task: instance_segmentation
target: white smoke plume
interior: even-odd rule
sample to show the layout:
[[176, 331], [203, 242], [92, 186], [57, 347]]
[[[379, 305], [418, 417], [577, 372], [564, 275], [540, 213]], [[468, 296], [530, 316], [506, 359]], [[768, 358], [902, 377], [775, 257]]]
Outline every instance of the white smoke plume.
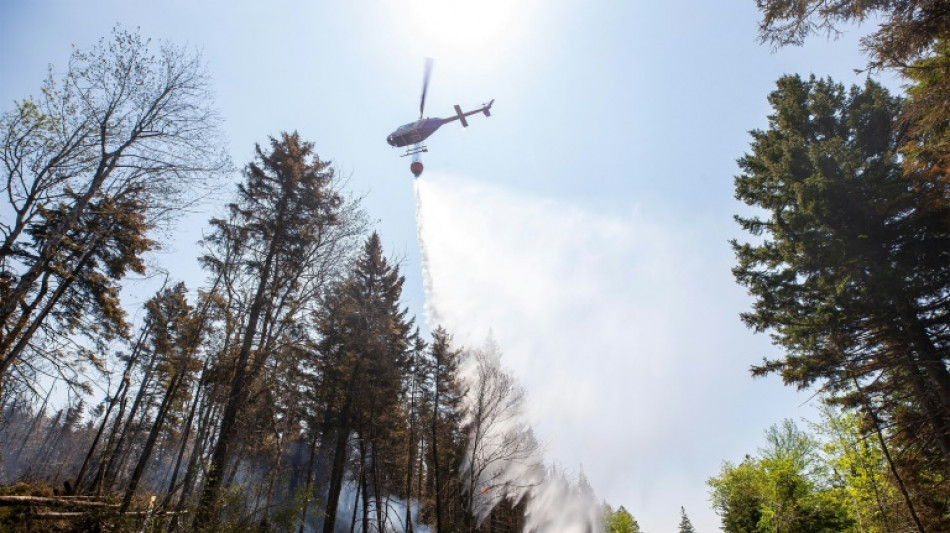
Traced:
[[[407, 531], [405, 520], [405, 510], [406, 502], [394, 495], [388, 495], [379, 502], [372, 501], [369, 510], [369, 523], [368, 532], [379, 531], [398, 533]], [[359, 488], [357, 481], [353, 479], [348, 479], [343, 483], [337, 510], [335, 531], [340, 532], [354, 531], [363, 533], [362, 520], [363, 507], [365, 503], [357, 495]], [[431, 533], [430, 527], [418, 522], [419, 512], [419, 504], [413, 501], [409, 504], [412, 510], [412, 532], [417, 533]], [[306, 531], [318, 532], [322, 529], [323, 513], [315, 512], [307, 525]], [[380, 528], [377, 522], [376, 505], [381, 505], [384, 525]]]
[[[489, 516], [492, 509], [504, 499], [514, 503], [525, 501], [525, 532], [589, 533], [601, 530], [602, 506], [582, 473], [576, 479], [556, 468], [546, 465], [541, 446], [536, 439], [528, 418], [524, 391], [511, 372], [502, 367], [501, 351], [490, 335], [481, 348], [467, 350], [459, 372], [467, 392], [463, 401], [466, 412], [464, 424], [468, 429], [468, 445], [461, 469], [463, 486], [472, 513], [479, 523]], [[429, 252], [426, 210], [423, 199], [426, 182], [416, 179], [417, 222], [422, 261], [423, 280], [426, 297], [426, 321], [433, 328], [441, 324], [440, 301], [434, 285]], [[472, 341], [471, 334], [462, 336]]]

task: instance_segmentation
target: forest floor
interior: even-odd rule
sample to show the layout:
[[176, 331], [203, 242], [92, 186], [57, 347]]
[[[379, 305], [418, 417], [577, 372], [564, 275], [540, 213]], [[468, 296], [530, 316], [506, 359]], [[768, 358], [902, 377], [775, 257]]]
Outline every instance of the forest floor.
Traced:
[[0, 487], [0, 533], [29, 533], [106, 532], [119, 533], [139, 530], [155, 517], [150, 508], [150, 501], [145, 499], [134, 503], [132, 511], [123, 514], [119, 513], [120, 502], [117, 498], [82, 495], [69, 495], [42, 483], [19, 483]]

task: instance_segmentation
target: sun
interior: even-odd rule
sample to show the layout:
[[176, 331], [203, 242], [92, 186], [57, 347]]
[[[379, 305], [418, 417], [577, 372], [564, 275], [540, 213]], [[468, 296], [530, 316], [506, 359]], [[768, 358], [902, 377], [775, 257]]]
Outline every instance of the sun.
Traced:
[[441, 60], [459, 61], [469, 64], [492, 61], [505, 52], [509, 46], [523, 31], [526, 25], [530, 24], [530, 16], [538, 0], [487, 0], [471, 1], [449, 0], [397, 0], [395, 8], [399, 11], [403, 29], [414, 44], [422, 48], [423, 53]]

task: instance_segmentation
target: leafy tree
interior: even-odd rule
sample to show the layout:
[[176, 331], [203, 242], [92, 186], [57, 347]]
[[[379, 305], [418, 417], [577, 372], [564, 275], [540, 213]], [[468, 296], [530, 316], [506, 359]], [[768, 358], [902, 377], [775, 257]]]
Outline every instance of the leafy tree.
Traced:
[[746, 456], [737, 466], [727, 462], [723, 466], [719, 475], [709, 480], [713, 507], [720, 516], [723, 530], [728, 533], [754, 533], [763, 518], [763, 506], [765, 501], [760, 488], [763, 484], [762, 473], [750, 456]]
[[721, 474], [709, 480], [714, 508], [721, 517], [723, 530], [729, 533], [771, 532], [778, 533], [826, 533], [849, 530], [854, 523], [846, 507], [841, 504], [836, 489], [830, 485], [827, 474], [817, 453], [817, 443], [787, 419], [781, 426], [774, 426], [767, 431], [767, 446], [759, 452], [759, 457], [746, 457], [740, 465], [724, 464]]
[[538, 455], [539, 446], [530, 428], [520, 423], [519, 418], [524, 404], [525, 392], [511, 374], [500, 367], [500, 350], [490, 341], [484, 350], [474, 350], [469, 356], [474, 367], [474, 375], [466, 383], [466, 407], [462, 426], [466, 434], [466, 447], [461, 469], [463, 484], [462, 493], [466, 518], [472, 526], [481, 523], [498, 503], [505, 499], [518, 499], [535, 480], [525, 473], [541, 467]]
[[604, 519], [604, 529], [605, 533], [640, 533], [641, 530], [639, 525], [632, 515], [626, 510], [624, 506], [620, 506], [615, 512], [609, 505], [605, 506]]
[[895, 530], [898, 523], [911, 521], [901, 516], [905, 513], [904, 503], [889, 476], [888, 466], [879, 442], [870, 436], [862, 426], [857, 415], [840, 411], [826, 405], [822, 410], [822, 421], [813, 427], [827, 438], [822, 447], [828, 458], [828, 463], [832, 470], [835, 484], [841, 488], [843, 501], [850, 508], [858, 529], [863, 532], [874, 533], [883, 533]]
[[681, 507], [681, 520], [679, 526], [679, 533], [696, 533], [695, 529], [687, 515], [684, 507]]

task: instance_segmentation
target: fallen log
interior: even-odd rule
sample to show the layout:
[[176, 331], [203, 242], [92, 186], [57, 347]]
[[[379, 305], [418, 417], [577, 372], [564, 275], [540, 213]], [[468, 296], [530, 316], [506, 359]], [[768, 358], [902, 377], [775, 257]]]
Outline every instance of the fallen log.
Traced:
[[119, 504], [102, 501], [96, 501], [58, 497], [35, 496], [19, 495], [4, 495], [0, 497], [0, 506], [32, 505], [50, 507], [96, 507], [100, 508], [119, 507]]
[[[44, 512], [38, 512], [30, 514], [30, 518], [43, 519], [61, 519], [78, 518], [90, 516], [90, 512], [76, 511], [48, 511]], [[181, 515], [188, 514], [187, 511], [162, 511], [158, 512], [142, 511], [128, 511], [120, 515], [114, 516], [151, 516], [156, 517]]]

